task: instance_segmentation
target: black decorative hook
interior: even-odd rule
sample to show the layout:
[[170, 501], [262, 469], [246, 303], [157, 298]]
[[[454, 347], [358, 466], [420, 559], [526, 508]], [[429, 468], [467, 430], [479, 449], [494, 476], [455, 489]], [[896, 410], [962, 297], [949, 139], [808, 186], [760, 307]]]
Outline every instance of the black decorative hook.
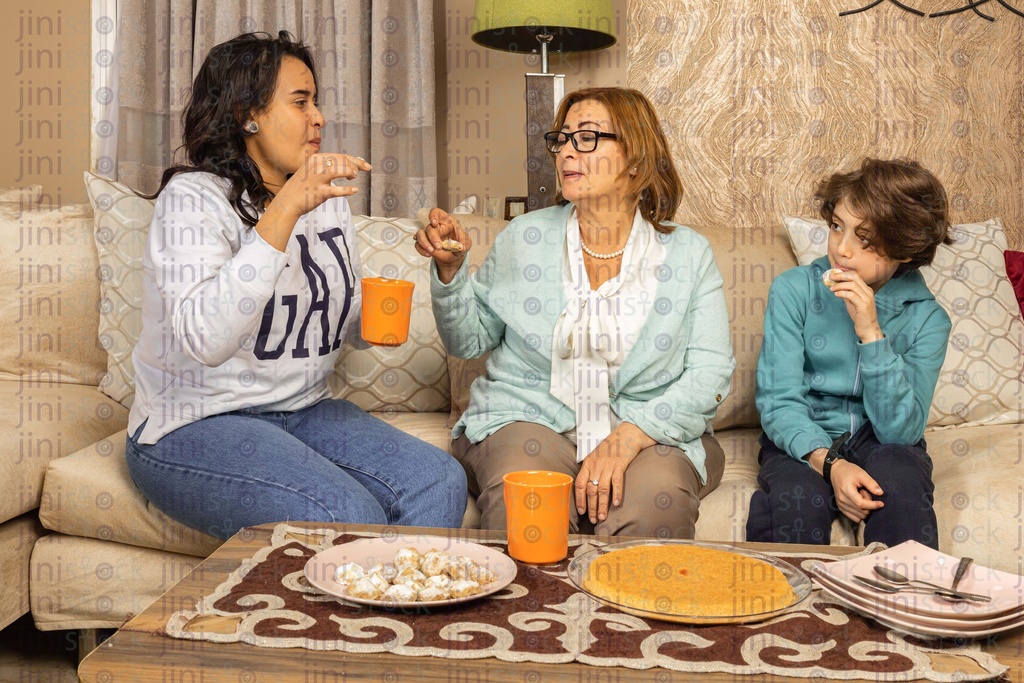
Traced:
[[[845, 11], [839, 13], [840, 17], [846, 16], [862, 12], [871, 9], [879, 4], [884, 0], [875, 0], [875, 1], [863, 7], [857, 9]], [[925, 13], [919, 10], [915, 9], [903, 4], [897, 0], [888, 0], [898, 7], [906, 11], [921, 17], [925, 17]], [[988, 0], [980, 0], [984, 2]]]
[[[965, 11], [969, 9], [979, 16], [989, 21], [995, 21], [994, 17], [984, 14], [977, 8], [990, 0], [975, 0], [966, 5], [959, 8], [929, 14], [929, 17], [937, 17], [946, 16]], [[1003, 0], [996, 0], [1000, 5], [1019, 17], [1024, 18], [1024, 12], [1021, 11], [1009, 5]]]
[[[901, 9], [917, 16], [922, 17], [934, 18], [948, 16], [970, 10], [987, 21], [995, 21], [995, 18], [980, 11], [978, 8], [991, 0], [968, 0], [968, 4], [958, 8], [925, 14], [924, 12], [908, 6], [897, 0], [887, 0]], [[873, 8], [882, 3], [885, 0], [875, 0], [864, 6], [856, 9], [839, 12], [839, 16], [843, 17], [863, 12]], [[1024, 12], [1010, 5], [1004, 0], [996, 0], [997, 3], [1019, 17], [1024, 18]]]

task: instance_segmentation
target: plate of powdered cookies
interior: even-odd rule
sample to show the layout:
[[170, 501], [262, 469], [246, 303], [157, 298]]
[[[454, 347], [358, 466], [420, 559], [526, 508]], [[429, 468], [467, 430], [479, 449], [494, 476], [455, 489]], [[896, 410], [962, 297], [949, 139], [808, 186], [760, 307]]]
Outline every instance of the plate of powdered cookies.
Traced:
[[811, 580], [796, 567], [775, 557], [731, 546], [693, 541], [652, 541], [627, 542], [607, 545], [574, 558], [568, 568], [569, 578], [582, 590], [602, 603], [634, 615], [672, 622], [698, 624], [741, 623], [759, 621], [777, 616], [801, 602], [811, 593]]
[[338, 545], [318, 553], [305, 564], [304, 574], [310, 585], [347, 602], [390, 609], [416, 609], [462, 603], [494, 594], [509, 585], [516, 577], [517, 567], [513, 560], [498, 550], [462, 539], [425, 536], [397, 536], [399, 537], [363, 539]]

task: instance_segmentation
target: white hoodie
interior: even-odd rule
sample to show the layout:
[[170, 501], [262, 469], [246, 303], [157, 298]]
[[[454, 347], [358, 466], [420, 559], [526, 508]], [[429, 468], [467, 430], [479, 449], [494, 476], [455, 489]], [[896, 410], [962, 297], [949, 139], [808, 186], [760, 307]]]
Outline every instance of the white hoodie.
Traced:
[[171, 431], [205, 417], [244, 408], [257, 408], [261, 411], [294, 411], [330, 396], [327, 380], [348, 334], [358, 338], [361, 295], [358, 247], [348, 203], [342, 198], [331, 199], [299, 219], [289, 239], [287, 253], [278, 252], [239, 218], [227, 199], [228, 180], [206, 173], [179, 173], [159, 194], [143, 260], [142, 330], [133, 354], [137, 390], [127, 426], [131, 435], [146, 421], [139, 443], [152, 444]]

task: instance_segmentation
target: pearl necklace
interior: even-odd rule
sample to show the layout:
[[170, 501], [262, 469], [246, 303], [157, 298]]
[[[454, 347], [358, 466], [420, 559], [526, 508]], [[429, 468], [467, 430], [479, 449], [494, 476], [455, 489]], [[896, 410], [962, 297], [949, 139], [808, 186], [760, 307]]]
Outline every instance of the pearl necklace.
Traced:
[[615, 258], [621, 256], [624, 252], [624, 247], [618, 250], [608, 254], [600, 254], [593, 251], [586, 246], [581, 239], [581, 246], [583, 251], [588, 255], [594, 258], [603, 260]]

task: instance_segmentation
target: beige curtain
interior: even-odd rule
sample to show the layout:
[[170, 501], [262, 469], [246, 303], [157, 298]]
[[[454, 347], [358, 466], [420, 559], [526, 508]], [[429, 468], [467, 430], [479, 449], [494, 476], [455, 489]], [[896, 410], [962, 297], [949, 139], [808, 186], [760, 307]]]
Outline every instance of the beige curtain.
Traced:
[[360, 192], [349, 200], [355, 213], [413, 217], [418, 209], [436, 204], [437, 168], [435, 146], [433, 32], [430, 0], [171, 0], [125, 0], [119, 16], [121, 73], [118, 166], [120, 181], [151, 192], [181, 141], [181, 116], [193, 75], [212, 46], [245, 32], [287, 30], [311, 47], [318, 72], [320, 105], [327, 122], [323, 132], [323, 150], [358, 155], [374, 163], [373, 173], [358, 180]]

